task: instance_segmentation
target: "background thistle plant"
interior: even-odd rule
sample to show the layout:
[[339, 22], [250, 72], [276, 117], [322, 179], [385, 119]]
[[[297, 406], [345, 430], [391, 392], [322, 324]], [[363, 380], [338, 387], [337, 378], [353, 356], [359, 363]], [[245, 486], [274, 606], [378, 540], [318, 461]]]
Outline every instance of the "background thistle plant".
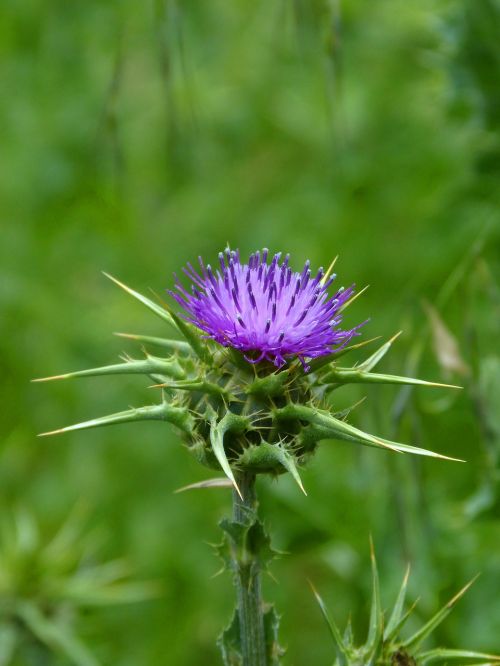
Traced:
[[130, 582], [130, 568], [124, 560], [103, 561], [99, 556], [99, 537], [85, 529], [84, 515], [80, 509], [74, 510], [57, 530], [49, 534], [42, 531], [33, 513], [23, 507], [11, 514], [3, 514], [0, 523], [0, 665], [5, 666], [32, 666], [56, 663], [63, 657], [65, 663], [75, 666], [99, 666], [100, 662], [79, 635], [79, 620], [84, 611], [94, 608], [145, 601], [158, 594], [161, 588], [154, 582]]
[[382, 605], [378, 571], [372, 542], [371, 545], [372, 597], [368, 631], [366, 642], [362, 645], [356, 644], [350, 620], [343, 634], [332, 618], [322, 598], [312, 585], [313, 592], [326, 622], [337, 652], [335, 666], [357, 666], [373, 664], [380, 666], [425, 666], [430, 663], [477, 663], [483, 665], [500, 663], [500, 656], [463, 649], [448, 649], [440, 647], [425, 648], [426, 641], [447, 617], [464, 594], [469, 590], [475, 579], [469, 582], [427, 621], [416, 630], [408, 631], [406, 627], [416, 607], [417, 601], [406, 609], [406, 598], [410, 567], [406, 570], [395, 602], [390, 612], [386, 614]]
[[[350, 368], [339, 365], [338, 358], [363, 345], [346, 346], [359, 329], [340, 331], [341, 313], [353, 300], [353, 289], [340, 289], [331, 298], [326, 291], [334, 278], [320, 270], [312, 281], [308, 262], [301, 274], [291, 272], [288, 254], [280, 264], [281, 254], [276, 254], [268, 265], [268, 250], [251, 255], [248, 264], [241, 265], [238, 252], [228, 251], [219, 255], [221, 270], [215, 274], [200, 260], [201, 278], [190, 265], [188, 274], [194, 283], [192, 297], [177, 283], [181, 295], [175, 298], [188, 311], [188, 321], [114, 279], [114, 281], [184, 336], [184, 342], [133, 335], [133, 339], [165, 349], [167, 356], [154, 356], [146, 351], [144, 360], [125, 358], [122, 364], [75, 372], [42, 380], [113, 374], [146, 374], [161, 391], [161, 402], [62, 428], [44, 435], [113, 424], [147, 420], [163, 420], [176, 426], [190, 451], [204, 466], [222, 470], [234, 488], [233, 520], [222, 524], [227, 544], [226, 560], [234, 576], [238, 599], [237, 614], [222, 643], [226, 664], [237, 663], [231, 654], [238, 650], [242, 666], [278, 665], [281, 652], [276, 640], [276, 622], [273, 610], [265, 613], [261, 598], [260, 575], [270, 558], [269, 540], [258, 517], [254, 485], [256, 475], [289, 473], [305, 493], [298, 470], [315, 451], [320, 440], [337, 439], [394, 452], [447, 458], [422, 448], [390, 441], [364, 432], [346, 422], [350, 409], [337, 412], [331, 410], [326, 398], [334, 390], [348, 383], [371, 383], [434, 386], [447, 386], [412, 378], [371, 372], [392, 345], [393, 337], [360, 364]], [[233, 641], [236, 629], [240, 634], [237, 648]], [[265, 617], [273, 617], [270, 627]]]
[[[249, 342], [240, 354], [241, 339], [225, 338], [225, 348], [199, 332], [192, 322], [186, 322], [166, 306], [158, 304], [115, 279], [111, 279], [160, 317], [186, 339], [182, 341], [131, 334], [120, 334], [142, 343], [143, 347], [154, 346], [167, 353], [163, 356], [153, 355], [146, 350], [143, 359], [124, 358], [123, 363], [33, 380], [39, 381], [120, 374], [142, 374], [149, 377], [161, 391], [161, 402], [94, 419], [46, 433], [41, 436], [114, 424], [146, 420], [166, 421], [177, 427], [189, 449], [201, 463], [211, 468], [222, 470], [238, 492], [233, 470], [254, 474], [290, 472], [302, 488], [297, 468], [316, 450], [318, 442], [325, 439], [338, 439], [382, 449], [440, 458], [448, 457], [422, 448], [390, 441], [361, 431], [346, 421], [351, 409], [338, 412], [331, 410], [327, 399], [329, 394], [343, 385], [357, 383], [459, 388], [454, 386], [407, 377], [372, 372], [390, 348], [396, 336], [384, 344], [361, 363], [349, 368], [339, 364], [339, 358], [368, 343], [346, 345], [358, 330], [340, 331], [308, 352], [298, 352], [292, 344], [289, 350], [279, 342], [269, 346], [268, 340]], [[344, 310], [353, 300], [353, 288], [339, 291], [325, 303], [325, 324], [334, 331], [341, 319], [340, 313], [327, 320], [337, 311]], [[281, 265], [282, 271], [268, 281], [274, 285], [284, 273], [296, 288], [290, 290], [292, 303], [301, 284], [309, 280], [308, 263], [302, 273], [292, 274], [287, 257]], [[262, 259], [252, 270], [256, 273], [274, 273], [281, 255], [276, 255], [268, 267], [264, 250]], [[306, 298], [289, 319], [279, 323], [283, 331], [310, 310]], [[204, 292], [211, 296], [211, 280], [217, 280], [222, 288], [228, 276], [206, 277]], [[267, 331], [269, 318], [257, 310], [260, 320], [255, 323], [257, 330]], [[250, 316], [254, 307], [249, 297], [242, 302], [243, 314]], [[241, 315], [236, 312], [232, 323], [225, 312], [226, 325], [235, 327]], [[289, 293], [279, 305], [280, 309], [289, 310], [290, 297]], [[276, 310], [276, 300], [267, 299], [266, 310]], [[326, 287], [330, 280], [317, 289], [326, 299]], [[315, 280], [317, 285], [324, 277], [321, 268]], [[348, 293], [348, 298], [339, 301], [338, 293]], [[259, 356], [255, 359], [246, 356], [253, 351]], [[273, 353], [271, 364], [263, 356]], [[236, 259], [236, 253], [229, 253], [229, 261]], [[277, 340], [284, 336], [274, 330]], [[212, 337], [222, 335], [217, 328]], [[307, 336], [307, 329], [301, 329], [301, 335]]]

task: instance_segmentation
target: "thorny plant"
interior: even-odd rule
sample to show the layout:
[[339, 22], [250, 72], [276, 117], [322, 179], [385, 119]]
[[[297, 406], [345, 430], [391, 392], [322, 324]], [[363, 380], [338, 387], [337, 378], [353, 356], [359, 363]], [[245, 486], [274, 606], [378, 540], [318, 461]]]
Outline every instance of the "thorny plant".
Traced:
[[380, 666], [426, 666], [432, 663], [468, 663], [483, 666], [500, 663], [500, 656], [462, 649], [432, 648], [424, 648], [426, 640], [447, 617], [476, 579], [471, 580], [428, 620], [419, 628], [403, 637], [408, 622], [414, 612], [418, 602], [413, 603], [409, 608], [405, 607], [410, 568], [407, 568], [394, 605], [387, 619], [382, 606], [378, 571], [372, 542], [371, 545], [372, 587], [372, 597], [368, 631], [364, 645], [356, 645], [350, 620], [344, 632], [341, 631], [329, 613], [324, 601], [312, 584], [310, 584], [328, 628], [337, 653], [334, 666], [362, 666], [372, 664]]
[[[346, 421], [352, 408], [341, 411], [331, 407], [329, 399], [332, 392], [349, 383], [443, 387], [447, 385], [412, 378], [373, 372], [398, 335], [388, 340], [362, 362], [350, 367], [342, 363], [343, 356], [373, 341], [353, 342], [363, 323], [347, 330], [340, 328], [344, 312], [357, 296], [353, 287], [338, 289], [330, 297], [328, 290], [336, 276], [331, 274], [333, 266], [313, 276], [307, 261], [301, 273], [291, 270], [288, 257], [277, 254], [268, 262], [268, 250], [252, 254], [247, 264], [241, 264], [239, 252], [227, 249], [219, 254], [220, 269], [214, 271], [200, 259], [200, 273], [189, 263], [184, 271], [192, 284], [190, 294], [176, 277], [176, 292], [169, 292], [185, 312], [181, 315], [110, 277], [114, 282], [167, 323], [183, 340], [128, 334], [118, 334], [144, 345], [143, 359], [124, 358], [122, 363], [50, 377], [43, 380], [123, 374], [145, 374], [160, 391], [161, 402], [90, 420], [44, 434], [49, 435], [88, 428], [147, 420], [163, 421], [175, 425], [187, 447], [204, 466], [224, 472], [225, 479], [208, 480], [201, 485], [228, 485], [233, 487], [233, 518], [222, 522], [224, 540], [220, 553], [234, 577], [238, 601], [233, 623], [220, 640], [225, 664], [251, 666], [278, 664], [282, 651], [277, 642], [277, 618], [272, 608], [263, 607], [259, 578], [272, 556], [269, 539], [258, 517], [254, 485], [257, 474], [277, 475], [288, 472], [305, 493], [298, 470], [313, 456], [320, 441], [336, 439], [397, 453], [409, 453], [437, 458], [448, 458], [432, 451], [365, 433]], [[163, 351], [159, 355], [150, 353], [151, 347]]]

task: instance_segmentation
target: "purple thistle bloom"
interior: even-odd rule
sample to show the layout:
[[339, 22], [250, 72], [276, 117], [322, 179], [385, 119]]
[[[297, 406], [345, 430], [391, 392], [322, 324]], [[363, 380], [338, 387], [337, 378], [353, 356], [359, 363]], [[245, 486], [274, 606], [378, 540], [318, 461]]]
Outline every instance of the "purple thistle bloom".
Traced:
[[177, 292], [169, 292], [186, 312], [185, 318], [223, 346], [234, 348], [242, 352], [250, 363], [257, 363], [265, 359], [280, 367], [285, 364], [288, 357], [298, 357], [307, 371], [305, 360], [329, 354], [345, 346], [357, 333], [362, 323], [350, 330], [339, 329], [342, 317], [339, 311], [354, 292], [354, 285], [346, 289], [342, 287], [332, 296], [328, 296], [328, 288], [335, 278], [335, 274], [326, 279], [322, 267], [313, 278], [307, 261], [301, 273], [293, 272], [289, 265], [289, 254], [281, 261], [281, 253], [276, 254], [268, 264], [268, 249], [250, 255], [248, 265], [240, 262], [239, 251], [227, 250], [219, 254], [220, 270], [215, 271], [200, 258], [201, 276], [189, 262], [183, 271], [191, 281], [192, 295], [186, 291], [174, 273]]

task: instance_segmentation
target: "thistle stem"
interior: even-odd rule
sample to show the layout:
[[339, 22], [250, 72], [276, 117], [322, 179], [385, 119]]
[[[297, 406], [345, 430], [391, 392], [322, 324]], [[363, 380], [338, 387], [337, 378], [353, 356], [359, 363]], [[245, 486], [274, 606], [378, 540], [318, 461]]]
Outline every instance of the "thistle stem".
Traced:
[[[243, 666], [267, 666], [267, 659], [261, 587], [261, 566], [256, 552], [251, 552], [248, 547], [243, 547], [239, 553], [233, 552], [233, 564], [234, 580], [237, 593], [237, 597], [240, 633], [240, 643], [243, 662]], [[233, 490], [233, 521], [247, 525], [251, 524], [256, 518], [257, 504], [255, 489], [255, 475], [243, 471], [236, 476], [236, 481], [240, 490], [242, 498]]]

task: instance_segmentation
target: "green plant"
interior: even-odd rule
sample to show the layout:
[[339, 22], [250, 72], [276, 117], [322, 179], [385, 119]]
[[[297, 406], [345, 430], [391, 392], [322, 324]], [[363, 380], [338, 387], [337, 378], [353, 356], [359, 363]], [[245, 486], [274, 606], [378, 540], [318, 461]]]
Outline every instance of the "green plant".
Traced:
[[294, 273], [288, 265], [289, 258], [277, 254], [268, 265], [266, 250], [251, 255], [248, 264], [240, 264], [239, 253], [228, 249], [218, 255], [222, 271], [215, 274], [200, 259], [201, 277], [189, 263], [186, 273], [193, 283], [191, 297], [178, 281], [176, 299], [188, 313], [183, 317], [112, 278], [114, 282], [169, 324], [184, 340], [175, 340], [139, 335], [124, 335], [147, 346], [163, 349], [165, 356], [157, 356], [146, 351], [143, 359], [124, 358], [124, 363], [47, 378], [57, 379], [122, 374], [144, 374], [161, 390], [161, 402], [80, 423], [45, 434], [50, 435], [75, 430], [147, 420], [165, 421], [176, 426], [189, 450], [204, 466], [223, 471], [233, 490], [233, 518], [222, 522], [225, 540], [220, 552], [233, 575], [238, 599], [234, 621], [220, 641], [227, 665], [261, 666], [278, 664], [282, 652], [277, 641], [277, 619], [273, 610], [265, 608], [261, 599], [260, 574], [272, 557], [271, 543], [258, 516], [254, 484], [257, 475], [290, 473], [303, 491], [298, 469], [315, 453], [320, 440], [337, 439], [393, 452], [447, 458], [425, 449], [395, 442], [366, 433], [346, 421], [352, 409], [336, 410], [328, 403], [331, 392], [350, 383], [443, 387], [447, 385], [417, 379], [372, 372], [393, 344], [396, 335], [361, 363], [348, 368], [338, 363], [340, 358], [368, 343], [349, 344], [361, 325], [347, 331], [339, 328], [344, 310], [355, 299], [353, 288], [341, 288], [330, 298], [327, 289], [335, 277], [320, 269], [313, 279], [307, 262], [302, 273]]
[[460, 599], [472, 585], [475, 579], [471, 581], [449, 600], [445, 605], [417, 630], [403, 638], [405, 627], [416, 607], [417, 601], [406, 610], [405, 606], [407, 587], [410, 571], [408, 566], [393, 608], [387, 620], [382, 605], [377, 565], [373, 548], [371, 543], [372, 586], [372, 599], [367, 638], [363, 645], [356, 645], [350, 621], [343, 634], [328, 611], [322, 598], [311, 584], [315, 596], [327, 625], [337, 651], [335, 666], [422, 666], [432, 663], [446, 663], [450, 661], [463, 660], [474, 663], [500, 662], [500, 656], [467, 650], [439, 648], [426, 649], [424, 645], [426, 640], [432, 633], [446, 618]]
[[32, 512], [22, 507], [13, 513], [4, 514], [0, 522], [0, 665], [20, 664], [24, 666], [51, 663], [59, 655], [75, 666], [98, 666], [99, 662], [77, 633], [77, 622], [82, 611], [90, 608], [144, 601], [159, 593], [158, 585], [148, 582], [129, 582], [130, 568], [122, 559], [102, 562], [98, 553], [99, 541], [96, 534], [86, 533], [82, 510], [76, 509], [55, 532], [43, 531]]

